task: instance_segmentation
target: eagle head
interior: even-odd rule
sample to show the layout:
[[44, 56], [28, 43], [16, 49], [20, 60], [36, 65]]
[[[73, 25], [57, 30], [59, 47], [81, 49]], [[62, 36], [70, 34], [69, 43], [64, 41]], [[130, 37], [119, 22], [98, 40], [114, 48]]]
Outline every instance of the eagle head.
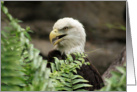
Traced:
[[64, 18], [57, 20], [58, 21], [54, 24], [53, 29], [50, 34], [49, 37], [51, 43], [53, 43], [55, 49], [56, 49], [62, 52], [62, 53], [69, 54], [76, 52], [84, 52], [84, 48], [86, 39], [85, 28], [84, 30], [83, 26], [78, 20], [71, 18], [65, 17], [67, 18]]

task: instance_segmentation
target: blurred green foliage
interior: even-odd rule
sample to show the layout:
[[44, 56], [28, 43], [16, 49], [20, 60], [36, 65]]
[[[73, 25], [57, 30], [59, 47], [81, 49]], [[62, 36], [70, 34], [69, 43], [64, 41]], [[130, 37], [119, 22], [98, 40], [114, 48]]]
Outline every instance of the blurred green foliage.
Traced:
[[120, 24], [113, 24], [107, 23], [106, 26], [110, 29], [117, 29], [121, 30], [126, 31], [126, 27]]
[[[51, 63], [51, 69], [47, 67], [47, 60], [43, 60], [41, 56], [39, 55], [40, 51], [34, 48], [33, 44], [29, 44], [31, 43], [29, 42], [31, 38], [28, 33], [29, 32], [31, 31], [29, 27], [26, 27], [26, 29], [23, 28], [18, 24], [19, 20], [15, 19], [8, 13], [8, 9], [4, 6], [4, 2], [2, 0], [1, 4], [1, 8], [3, 12], [7, 17], [9, 21], [7, 26], [5, 26], [3, 30], [1, 32], [1, 81], [1, 90], [4, 91], [56, 91], [65, 90], [69, 91], [73, 90], [77, 90], [84, 87], [91, 87], [91, 85], [87, 84], [88, 81], [82, 78], [82, 76], [76, 74], [76, 68], [81, 68], [79, 67], [83, 64], [88, 64], [90, 63], [85, 63], [83, 57], [86, 55], [78, 53], [76, 55], [78, 60], [74, 61], [70, 55], [68, 55], [66, 60], [59, 60], [55, 57], [55, 63]], [[80, 82], [84, 82], [81, 84], [76, 84]], [[83, 90], [85, 89], [80, 89]]]
[[21, 28], [21, 26], [17, 23], [19, 22], [18, 20], [13, 18], [8, 12], [8, 9], [5, 7], [3, 1], [1, 4], [1, 8], [3, 12], [7, 17], [9, 19], [9, 23], [8, 26], [4, 27], [4, 29], [0, 32], [2, 33], [1, 44], [1, 55], [1, 66], [2, 64], [1, 71], [2, 71], [1, 76], [2, 92], [3, 91], [43, 91], [47, 90], [48, 91], [52, 91], [54, 90], [54, 86], [50, 83], [53, 81], [49, 78], [50, 73], [50, 69], [46, 67], [47, 63], [47, 61], [42, 59], [41, 55], [40, 57], [39, 54], [39, 50], [35, 49], [32, 44], [29, 43], [29, 39], [30, 37], [28, 33], [26, 32], [30, 31], [30, 28], [28, 27], [25, 29]]
[[106, 86], [105, 86], [98, 91], [126, 91], [126, 64], [122, 67], [123, 66], [118, 66], [116, 67], [117, 71], [111, 71], [112, 77], [108, 79], [105, 79], [106, 83]]

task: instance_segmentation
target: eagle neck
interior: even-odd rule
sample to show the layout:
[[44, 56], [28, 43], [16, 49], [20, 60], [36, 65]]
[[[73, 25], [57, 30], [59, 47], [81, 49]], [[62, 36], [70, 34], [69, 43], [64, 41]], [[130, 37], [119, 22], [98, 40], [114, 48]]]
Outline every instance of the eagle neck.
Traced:
[[70, 47], [66, 48], [57, 48], [57, 50], [59, 50], [63, 55], [63, 53], [67, 54], [71, 54], [75, 52], [80, 52], [80, 53], [84, 52], [84, 47], [80, 46], [75, 46], [77, 47], [69, 48]]

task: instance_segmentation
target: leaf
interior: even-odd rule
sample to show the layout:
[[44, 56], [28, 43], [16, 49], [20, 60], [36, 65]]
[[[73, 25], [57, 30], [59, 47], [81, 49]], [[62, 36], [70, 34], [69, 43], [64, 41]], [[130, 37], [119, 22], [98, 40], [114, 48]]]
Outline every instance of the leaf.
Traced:
[[55, 57], [54, 56], [56, 68], [58, 71], [60, 68], [59, 60]]
[[79, 60], [83, 63], [86, 61], [82, 58], [77, 59]]
[[24, 32], [25, 35], [30, 41], [31, 39], [30, 35], [26, 32]]
[[64, 73], [60, 75], [67, 78], [69, 78], [68, 74]]
[[64, 84], [64, 85], [71, 88], [72, 87], [71, 83], [66, 82], [62, 84]]
[[74, 91], [70, 88], [68, 87], [63, 87], [62, 89], [66, 91]]
[[126, 27], [124, 26], [120, 26], [121, 29], [125, 31], [126, 31]]
[[17, 91], [20, 89], [18, 86], [14, 85], [3, 85], [5, 86], [1, 85], [1, 91], [14, 91], [12, 90]]
[[50, 63], [52, 72], [55, 72], [56, 71], [55, 64], [54, 63]]
[[122, 73], [126, 72], [125, 71], [123, 67], [116, 67], [116, 69], [120, 71]]
[[1, 76], [2, 74], [2, 77], [15, 76], [23, 76], [24, 74], [24, 73], [16, 70], [6, 69], [2, 69]]
[[79, 89], [77, 90], [74, 91], [87, 91], [89, 90], [81, 89]]
[[6, 14], [8, 13], [8, 9], [6, 7], [2, 7], [3, 12]]
[[108, 84], [106, 87], [106, 91], [111, 91], [111, 84]]
[[47, 79], [48, 81], [49, 77], [50, 73], [51, 75], [50, 69], [47, 68], [45, 73], [45, 77], [44, 75], [45, 79]]
[[9, 14], [7, 14], [7, 17], [10, 19], [8, 20], [12, 20], [12, 16]]
[[4, 1], [1, 1], [1, 5], [5, 4], [4, 3]]
[[7, 33], [1, 30], [1, 34], [5, 39], [7, 37]]
[[122, 75], [122, 77], [120, 79], [120, 84], [118, 85], [126, 84], [126, 74]]
[[79, 65], [82, 66], [82, 63], [79, 61], [75, 60], [74, 62]]
[[71, 62], [73, 62], [73, 59], [71, 55], [69, 54], [67, 54], [67, 60]]
[[19, 75], [18, 77], [14, 77], [10, 76], [8, 77], [0, 77], [2, 78], [1, 82], [5, 84], [8, 84], [17, 85], [25, 83], [20, 79]]
[[117, 77], [121, 77], [121, 73], [114, 71], [111, 72], [112, 75]]
[[71, 79], [82, 78], [84, 78], [82, 76], [78, 75], [74, 75], [74, 77], [73, 75]]
[[84, 87], [93, 87], [91, 85], [87, 84], [76, 84], [78, 85], [74, 85], [73, 88], [74, 89], [76, 89]]
[[75, 69], [73, 69], [73, 72], [77, 74], [77, 70]]
[[65, 83], [65, 81], [69, 81], [67, 80], [69, 79], [61, 77], [60, 76], [56, 78], [56, 79], [60, 81], [61, 84]]
[[75, 84], [81, 82], [89, 82], [87, 80], [83, 79], [74, 79], [72, 82], [72, 84]]

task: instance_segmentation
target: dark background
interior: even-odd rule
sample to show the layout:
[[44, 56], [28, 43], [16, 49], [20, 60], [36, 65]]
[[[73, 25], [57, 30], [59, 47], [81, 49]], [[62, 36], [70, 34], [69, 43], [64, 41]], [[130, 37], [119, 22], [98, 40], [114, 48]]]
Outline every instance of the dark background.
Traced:
[[[115, 60], [121, 52], [124, 47], [125, 47], [126, 43], [126, 31], [120, 28], [122, 26], [126, 27], [126, 2], [124, 1], [5, 1], [5, 6], [9, 9], [9, 13], [11, 13], [13, 17], [23, 21], [24, 22], [20, 23], [22, 27], [30, 26], [30, 27], [33, 32], [34, 33], [30, 33], [32, 40], [31, 42], [34, 44], [34, 47], [40, 50], [42, 55], [44, 59], [46, 59], [47, 53], [51, 50], [52, 50], [53, 46], [49, 41], [49, 34], [52, 29], [52, 27], [56, 21], [60, 18], [67, 17], [71, 17], [79, 20], [84, 26], [86, 31], [87, 37], [86, 45], [85, 48], [85, 52], [91, 52], [87, 54], [89, 55], [88, 56], [91, 61], [97, 68], [102, 75], [107, 68], [108, 68], [111, 63], [115, 61]], [[5, 24], [4, 19], [5, 15], [3, 13], [2, 15], [2, 28]]]

